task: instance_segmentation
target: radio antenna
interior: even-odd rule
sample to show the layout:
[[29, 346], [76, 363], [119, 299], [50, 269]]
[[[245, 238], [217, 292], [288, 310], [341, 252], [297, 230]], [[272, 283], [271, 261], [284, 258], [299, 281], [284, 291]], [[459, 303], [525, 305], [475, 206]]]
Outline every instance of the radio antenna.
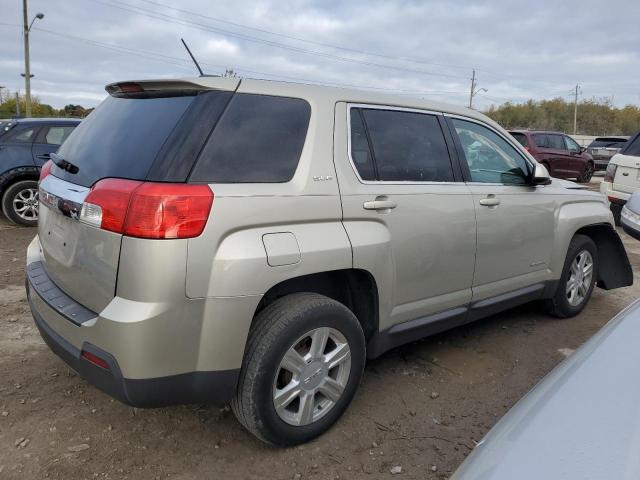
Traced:
[[200, 76], [205, 76], [202, 69], [201, 68], [191, 51], [186, 43], [183, 38], [181, 38], [181, 42], [182, 42], [189, 55], [194, 63], [200, 74]]

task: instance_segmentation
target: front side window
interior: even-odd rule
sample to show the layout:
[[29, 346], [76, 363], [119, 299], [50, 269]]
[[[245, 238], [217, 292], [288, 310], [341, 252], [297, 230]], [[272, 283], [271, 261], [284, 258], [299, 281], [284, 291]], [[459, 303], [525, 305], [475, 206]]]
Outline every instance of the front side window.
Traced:
[[[441, 127], [435, 115], [395, 110], [371, 109], [363, 108], [361, 112], [371, 143], [370, 147], [375, 165], [376, 179], [380, 181], [443, 182], [454, 181], [453, 172], [447, 147]], [[352, 157], [357, 164], [355, 157], [362, 155], [355, 151], [352, 141]]]
[[564, 139], [566, 144], [566, 149], [573, 152], [579, 152], [580, 150], [580, 146], [571, 138], [565, 135]]
[[513, 184], [520, 185], [528, 183], [528, 168], [525, 160], [512, 145], [499, 135], [488, 128], [473, 122], [457, 119], [452, 119], [454, 126], [462, 147], [472, 182]]
[[71, 126], [53, 126], [48, 128], [48, 130], [45, 136], [45, 142], [48, 144], [57, 145], [61, 145], [64, 141], [68, 137], [75, 127]]

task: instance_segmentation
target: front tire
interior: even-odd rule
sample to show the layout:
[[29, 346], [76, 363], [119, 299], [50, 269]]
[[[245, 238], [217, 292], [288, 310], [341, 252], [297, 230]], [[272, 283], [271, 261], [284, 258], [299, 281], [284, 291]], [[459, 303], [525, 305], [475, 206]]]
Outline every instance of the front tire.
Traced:
[[327, 297], [313, 293], [296, 293], [278, 299], [260, 312], [250, 333], [236, 393], [231, 406], [237, 418], [250, 432], [263, 441], [278, 446], [290, 446], [306, 442], [324, 433], [340, 417], [351, 401], [361, 380], [365, 362], [365, 340], [361, 326], [354, 314], [344, 305]]
[[578, 315], [588, 303], [597, 280], [597, 270], [598, 260], [596, 244], [589, 237], [579, 234], [574, 236], [569, 246], [561, 278], [554, 296], [549, 302], [550, 314], [560, 318], [566, 318]]
[[13, 184], [6, 189], [2, 198], [2, 209], [5, 216], [14, 223], [25, 226], [37, 226], [38, 220], [38, 182], [34, 180], [22, 180]]

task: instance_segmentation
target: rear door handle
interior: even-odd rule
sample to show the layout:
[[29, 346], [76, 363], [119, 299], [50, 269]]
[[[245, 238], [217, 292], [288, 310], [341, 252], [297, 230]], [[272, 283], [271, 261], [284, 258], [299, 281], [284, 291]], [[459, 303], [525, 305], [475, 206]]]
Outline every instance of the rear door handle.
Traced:
[[483, 206], [489, 206], [487, 207], [497, 206], [500, 204], [500, 200], [494, 196], [493, 195], [489, 195], [488, 197], [480, 199], [479, 204]]
[[50, 158], [50, 154], [47, 153], [38, 155], [37, 156], [36, 158], [44, 160], [49, 160]]
[[367, 210], [387, 210], [391, 209], [396, 208], [397, 204], [395, 201], [386, 199], [380, 199], [381, 197], [376, 198], [376, 200], [364, 202], [363, 208]]

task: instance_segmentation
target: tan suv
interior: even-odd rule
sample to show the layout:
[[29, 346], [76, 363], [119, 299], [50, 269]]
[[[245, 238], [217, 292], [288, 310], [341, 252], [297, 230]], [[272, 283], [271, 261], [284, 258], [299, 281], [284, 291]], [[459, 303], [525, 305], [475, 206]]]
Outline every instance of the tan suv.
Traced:
[[307, 441], [329, 428], [346, 409], [360, 382], [365, 362], [398, 345], [534, 300], [545, 300], [555, 316], [570, 317], [582, 311], [595, 285], [607, 290], [632, 284], [632, 272], [603, 196], [549, 176], [507, 132], [481, 114], [463, 108], [402, 97], [290, 83], [205, 77], [186, 80], [125, 82], [107, 86], [109, 96], [72, 134], [41, 174], [39, 233], [28, 248], [27, 292], [35, 321], [50, 348], [92, 384], [131, 406], [154, 406], [193, 402], [229, 402], [241, 423], [262, 440], [282, 446]]

